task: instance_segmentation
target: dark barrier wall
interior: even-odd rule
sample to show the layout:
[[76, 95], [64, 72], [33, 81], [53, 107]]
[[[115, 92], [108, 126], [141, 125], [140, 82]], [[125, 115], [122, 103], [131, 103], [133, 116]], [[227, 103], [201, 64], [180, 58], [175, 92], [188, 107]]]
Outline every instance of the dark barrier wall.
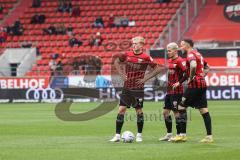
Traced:
[[[231, 51], [236, 52], [238, 57], [240, 57], [240, 48], [233, 48], [229, 49], [197, 49], [203, 56], [204, 57], [222, 57], [226, 58], [228, 52]], [[154, 58], [164, 58], [164, 56], [165, 50], [150, 50], [150, 55]], [[182, 57], [182, 53], [180, 52], [179, 53]]]
[[[119, 99], [118, 94], [121, 89], [110, 88], [106, 89], [97, 89], [79, 88], [75, 88], [53, 89], [47, 88], [49, 89], [7, 89], [1, 90], [0, 95], [0, 102], [3, 102], [5, 100], [10, 100], [8, 101], [12, 102], [15, 100], [20, 100], [18, 99], [24, 100], [40, 102], [46, 100], [58, 100], [71, 98], [72, 99], [84, 99], [90, 101], [94, 99], [103, 99], [101, 100], [110, 99], [115, 99], [115, 98]], [[240, 86], [218, 86], [214, 87], [208, 87], [207, 94], [207, 98], [210, 100], [239, 100], [240, 98]], [[150, 88], [145, 88], [145, 98], [143, 98], [147, 101], [160, 101], [164, 99], [165, 94], [163, 90], [153, 90], [153, 88], [148, 87]]]
[[220, 4], [234, 4], [239, 3], [239, 0], [217, 0], [217, 3]]

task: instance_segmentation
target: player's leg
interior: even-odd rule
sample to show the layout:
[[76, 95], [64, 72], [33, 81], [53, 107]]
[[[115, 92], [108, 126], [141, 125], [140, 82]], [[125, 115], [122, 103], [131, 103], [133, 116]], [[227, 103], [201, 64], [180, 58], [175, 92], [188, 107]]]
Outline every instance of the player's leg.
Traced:
[[174, 106], [173, 111], [174, 115], [176, 124], [176, 134], [179, 135], [180, 135], [180, 131], [181, 133], [180, 128], [180, 122], [181, 122], [179, 118], [180, 116], [178, 109], [178, 105], [180, 104], [182, 100], [182, 96], [184, 95], [180, 94], [177, 94], [174, 96], [173, 105]]
[[171, 141], [176, 142], [185, 142], [187, 139], [186, 133], [187, 121], [187, 112], [185, 107], [180, 104], [178, 107], [179, 111], [178, 109], [178, 116], [176, 117], [176, 121], [178, 124], [178, 132], [181, 134], [177, 134]]
[[124, 117], [126, 110], [126, 106], [119, 106], [119, 110], [116, 120], [116, 133], [114, 137], [109, 141], [114, 142], [118, 142], [120, 141], [120, 137], [121, 131], [124, 121]]
[[159, 138], [160, 141], [168, 141], [171, 137], [172, 139], [172, 119], [170, 114], [170, 110], [171, 111], [173, 107], [172, 105], [173, 105], [171, 101], [171, 95], [169, 94], [167, 94], [164, 99], [163, 115], [165, 123], [166, 128], [167, 130], [167, 134], [164, 136]]
[[179, 135], [180, 135], [180, 125], [179, 116], [180, 116], [178, 111], [173, 111], [175, 119], [176, 127], [176, 134]]
[[200, 96], [199, 102], [197, 102], [197, 107], [199, 110], [199, 111], [203, 118], [207, 134], [207, 136], [203, 139], [200, 141], [203, 142], [209, 143], [213, 142], [212, 133], [212, 126], [210, 113], [209, 113], [207, 105], [206, 93], [206, 89], [202, 89], [201, 93], [200, 91], [199, 94], [200, 92], [199, 98]]
[[174, 138], [173, 136], [168, 140], [169, 142], [174, 141], [175, 141], [175, 138], [180, 136], [180, 121], [181, 123], [179, 116], [179, 112], [177, 111], [173, 111], [175, 119], [176, 127], [176, 135]]
[[209, 114], [208, 108], [203, 108], [199, 109], [201, 115], [202, 115], [204, 122], [207, 134], [207, 136], [203, 139], [200, 141], [205, 143], [209, 143], [213, 142], [212, 131], [212, 126], [210, 112]]
[[194, 96], [192, 91], [191, 89], [187, 89], [184, 94], [180, 103], [178, 106], [178, 116], [176, 116], [176, 122], [177, 122], [179, 126], [178, 130], [180, 133], [180, 134], [176, 136], [173, 140], [175, 142], [181, 142], [181, 141], [185, 142], [187, 139], [186, 133], [187, 123], [187, 108], [189, 105], [190, 107], [193, 102], [193, 96]]
[[170, 113], [171, 110], [169, 109], [164, 109], [163, 112], [164, 119], [165, 121], [165, 125], [167, 130], [167, 134], [163, 137], [159, 138], [160, 141], [167, 141], [172, 138], [173, 134], [172, 133], [172, 119]]
[[125, 94], [121, 94], [123, 95], [120, 95], [120, 102], [118, 114], [116, 120], [116, 133], [114, 137], [109, 141], [114, 142], [118, 142], [120, 141], [120, 137], [121, 131], [124, 121], [124, 117], [127, 107], [129, 107], [131, 105], [130, 102], [129, 96]]
[[137, 99], [137, 106], [136, 104], [135, 109], [137, 117], [137, 130], [138, 132], [136, 136], [136, 140], [137, 142], [141, 142], [142, 140], [142, 132], [144, 124], [144, 116], [142, 108], [143, 108], [143, 103], [142, 99]]

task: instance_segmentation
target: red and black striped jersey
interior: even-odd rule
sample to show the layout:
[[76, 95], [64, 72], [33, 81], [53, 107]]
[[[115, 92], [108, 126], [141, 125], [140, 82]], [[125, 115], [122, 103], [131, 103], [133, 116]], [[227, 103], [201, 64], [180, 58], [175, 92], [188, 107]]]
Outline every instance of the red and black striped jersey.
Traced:
[[194, 79], [188, 84], [188, 88], [206, 88], [206, 83], [204, 75], [204, 67], [207, 63], [204, 59], [200, 53], [195, 50], [193, 50], [187, 54], [186, 64], [187, 70], [187, 75], [189, 78], [190, 74], [190, 63], [192, 60], [196, 61], [197, 64], [196, 69], [196, 73]]
[[168, 79], [167, 94], [182, 94], [183, 92], [183, 86], [181, 83], [180, 86], [174, 89], [173, 90], [172, 85], [178, 82], [179, 82], [180, 79], [184, 77], [183, 76], [184, 72], [186, 72], [186, 62], [180, 57], [175, 58], [177, 59], [169, 59], [168, 62]]
[[156, 65], [153, 61], [152, 57], [146, 53], [143, 53], [139, 55], [134, 54], [133, 50], [128, 52], [125, 52], [125, 53], [118, 56], [120, 61], [124, 64], [125, 70], [127, 76], [127, 80], [124, 83], [124, 88], [131, 89], [142, 89], [144, 88], [144, 84], [138, 85], [140, 84], [136, 84], [137, 80], [139, 79], [143, 79], [146, 71], [147, 71], [148, 66], [154, 68]]

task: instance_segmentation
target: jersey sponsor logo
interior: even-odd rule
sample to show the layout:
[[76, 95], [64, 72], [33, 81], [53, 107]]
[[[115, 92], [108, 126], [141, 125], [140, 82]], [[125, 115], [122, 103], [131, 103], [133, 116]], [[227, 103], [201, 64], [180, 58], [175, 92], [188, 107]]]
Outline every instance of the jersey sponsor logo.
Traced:
[[52, 100], [59, 99], [63, 99], [64, 95], [62, 90], [59, 88], [54, 89], [50, 88], [31, 88], [27, 90], [26, 95], [26, 99], [43, 100], [51, 99]]
[[188, 54], [189, 59], [190, 58], [195, 56], [192, 54]]

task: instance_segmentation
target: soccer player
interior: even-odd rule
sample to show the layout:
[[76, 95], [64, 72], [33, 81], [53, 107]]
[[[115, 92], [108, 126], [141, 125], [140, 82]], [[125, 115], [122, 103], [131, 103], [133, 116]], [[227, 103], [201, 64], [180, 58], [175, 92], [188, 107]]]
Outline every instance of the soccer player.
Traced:
[[[165, 97], [165, 101], [163, 113], [167, 130], [167, 134], [163, 137], [158, 140], [163, 141], [169, 141], [174, 140], [174, 138], [172, 132], [172, 119], [169, 112], [173, 111], [176, 122], [177, 135], [180, 135], [180, 126], [181, 120], [179, 116], [178, 109], [177, 105], [181, 102], [183, 91], [183, 87], [182, 83], [186, 80], [186, 71], [185, 62], [178, 54], [178, 46], [176, 43], [172, 42], [167, 45], [167, 51], [169, 60], [168, 61], [168, 76], [167, 93]], [[153, 77], [157, 74], [161, 72], [161, 68], [160, 70], [158, 69], [155, 73], [153, 72], [145, 76], [144, 79], [140, 80], [139, 83], [144, 83], [149, 79]]]
[[[183, 92], [183, 86], [182, 84], [185, 80], [184, 75], [186, 71], [185, 62], [178, 54], [178, 46], [176, 43], [172, 42], [167, 45], [167, 52], [169, 60], [168, 61], [168, 78], [167, 89], [167, 93], [165, 97], [165, 101], [163, 109], [163, 114], [167, 131], [167, 134], [163, 137], [158, 140], [163, 141], [170, 141], [172, 137], [173, 139], [172, 128], [172, 119], [170, 113], [172, 111], [173, 111], [176, 123], [177, 136], [178, 135], [180, 134], [180, 122], [178, 110], [178, 105], [181, 101]], [[172, 86], [176, 83], [178, 83], [177, 87]]]
[[[121, 131], [124, 121], [124, 116], [127, 108], [134, 107], [137, 115], [137, 130], [136, 141], [141, 143], [142, 139], [142, 133], [144, 122], [143, 107], [144, 87], [144, 83], [139, 84], [137, 80], [145, 78], [144, 77], [147, 69], [149, 65], [154, 68], [158, 65], [153, 64], [153, 59], [147, 54], [145, 53], [143, 49], [145, 41], [144, 37], [134, 37], [132, 40], [132, 51], [125, 52], [124, 54], [119, 54], [115, 57], [114, 64], [118, 72], [124, 81], [124, 85], [120, 97], [119, 111], [116, 120], [116, 133], [114, 137], [109, 141], [114, 142], [120, 142], [120, 135]], [[121, 64], [125, 64], [122, 70]], [[156, 68], [153, 72], [157, 72]]]
[[[212, 141], [213, 143], [212, 132], [211, 117], [209, 113], [208, 108], [206, 96], [206, 91], [207, 87], [206, 85], [205, 76], [209, 70], [208, 64], [206, 62], [202, 56], [197, 50], [193, 49], [194, 44], [192, 40], [190, 39], [184, 39], [181, 43], [181, 47], [182, 51], [187, 53], [186, 63], [187, 73], [187, 77], [186, 75], [188, 87], [183, 96], [182, 101], [178, 107], [179, 112], [179, 116], [181, 120], [180, 127], [180, 135], [177, 135], [173, 140], [173, 141], [178, 142], [185, 141], [187, 140], [186, 133], [186, 127], [187, 119], [186, 108], [189, 106], [193, 107], [199, 110], [200, 114], [202, 115], [207, 133], [207, 136], [199, 142], [211, 143]], [[172, 86], [176, 87], [180, 85], [179, 84], [177, 83]]]

